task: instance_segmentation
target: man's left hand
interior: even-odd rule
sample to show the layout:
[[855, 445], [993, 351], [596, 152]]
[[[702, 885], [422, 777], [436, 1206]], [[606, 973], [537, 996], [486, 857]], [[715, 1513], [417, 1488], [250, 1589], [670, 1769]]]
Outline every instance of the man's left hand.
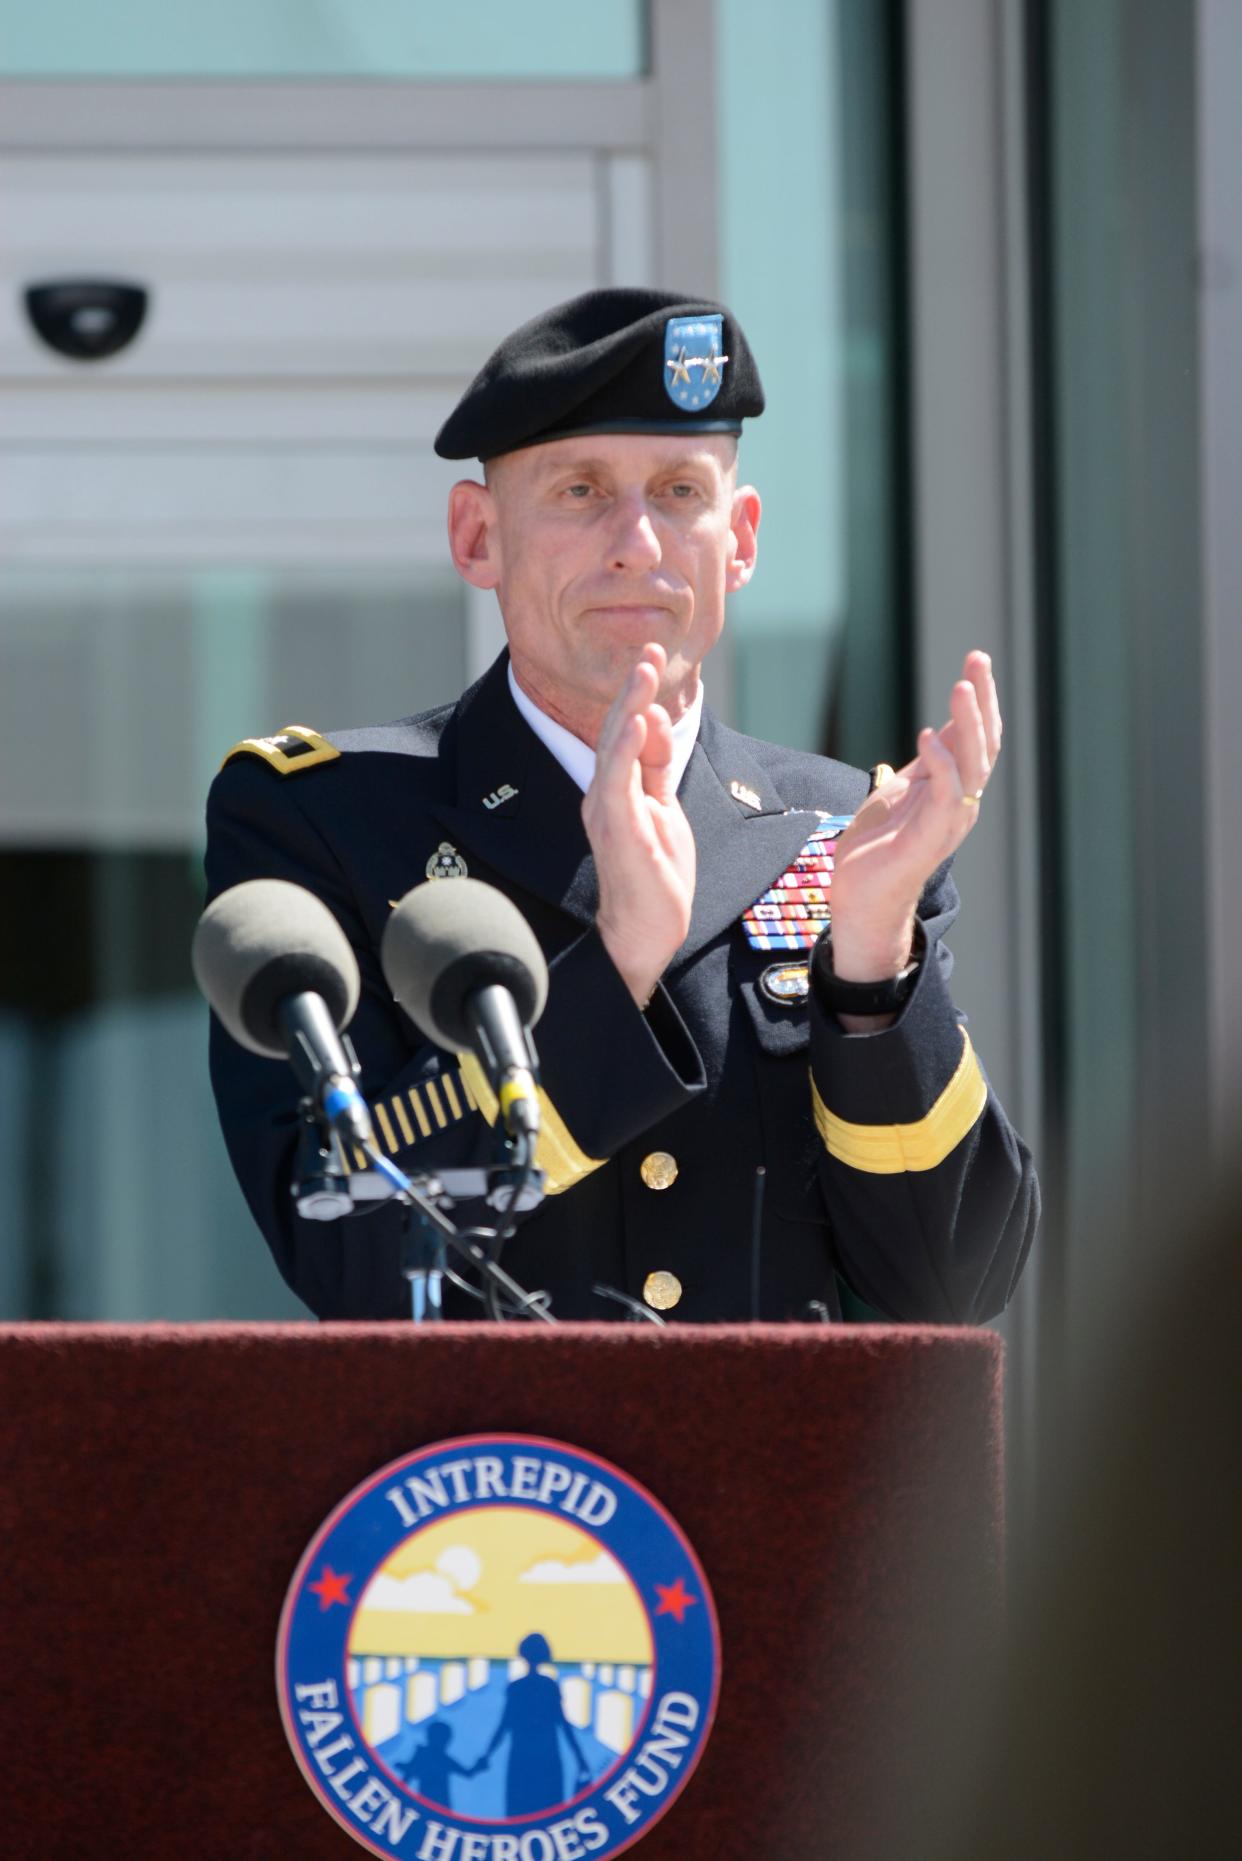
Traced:
[[940, 864], [962, 843], [978, 819], [980, 802], [1000, 750], [1002, 723], [989, 655], [980, 650], [966, 655], [962, 678], [952, 689], [949, 719], [939, 731], [927, 728], [920, 732], [916, 757], [869, 796], [835, 846], [831, 893], [833, 971], [845, 981], [875, 981], [897, 974], [909, 962], [916, 911], [923, 889]]

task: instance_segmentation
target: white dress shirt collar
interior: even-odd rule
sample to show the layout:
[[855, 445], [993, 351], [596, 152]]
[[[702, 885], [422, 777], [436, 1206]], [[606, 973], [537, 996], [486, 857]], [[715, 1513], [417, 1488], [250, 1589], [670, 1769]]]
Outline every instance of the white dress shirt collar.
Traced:
[[[584, 794], [593, 779], [596, 761], [595, 751], [537, 706], [518, 684], [510, 661], [507, 669], [509, 687], [518, 710], [531, 728]], [[695, 699], [673, 727], [673, 749], [672, 766], [676, 788], [680, 783], [690, 759], [699, 730], [703, 701], [703, 687], [700, 679]]]

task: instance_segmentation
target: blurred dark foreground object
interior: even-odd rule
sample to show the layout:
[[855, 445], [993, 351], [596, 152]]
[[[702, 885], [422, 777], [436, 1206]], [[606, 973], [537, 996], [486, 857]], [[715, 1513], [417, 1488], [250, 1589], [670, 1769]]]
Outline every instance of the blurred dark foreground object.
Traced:
[[978, 1682], [973, 1710], [949, 1725], [931, 1702], [912, 1736], [922, 1742], [925, 1788], [898, 1809], [885, 1854], [899, 1861], [1216, 1861], [1242, 1853], [1242, 1762], [1238, 1754], [1242, 1587], [1242, 1177], [1236, 1173], [1201, 1214], [1165, 1231], [1165, 1273], [1124, 1321], [1101, 1310], [1099, 1375], [1092, 1390], [1061, 1391], [1046, 1402], [1044, 1499], [1028, 1577], [1009, 1597], [1008, 1652], [1002, 1675]]

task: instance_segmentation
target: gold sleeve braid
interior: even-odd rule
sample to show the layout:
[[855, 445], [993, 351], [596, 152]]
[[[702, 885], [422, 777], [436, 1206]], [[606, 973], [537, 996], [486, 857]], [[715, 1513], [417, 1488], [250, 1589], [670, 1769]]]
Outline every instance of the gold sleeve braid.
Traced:
[[[370, 1107], [380, 1146], [391, 1156], [477, 1112], [491, 1125], [498, 1115], [498, 1105], [481, 1064], [470, 1054], [460, 1054], [458, 1069], [449, 1068], [385, 1100], [374, 1101]], [[541, 1128], [536, 1151], [536, 1165], [545, 1173], [547, 1194], [559, 1194], [602, 1165], [602, 1161], [588, 1157], [575, 1142], [543, 1088], [539, 1089]], [[345, 1160], [347, 1172], [369, 1167], [363, 1153], [355, 1148]]]
[[958, 1067], [931, 1109], [919, 1120], [904, 1124], [870, 1125], [845, 1121], [826, 1107], [812, 1076], [811, 1085], [815, 1121], [826, 1150], [836, 1159], [861, 1172], [884, 1175], [933, 1170], [955, 1149], [977, 1122], [987, 1103], [987, 1086], [965, 1028], [961, 1028], [963, 1051]]
[[[536, 1150], [535, 1163], [545, 1174], [547, 1195], [558, 1195], [603, 1165], [604, 1159], [592, 1159], [576, 1144], [559, 1114], [541, 1086], [538, 1091], [541, 1125]], [[494, 1124], [498, 1113], [498, 1104], [481, 1065], [473, 1055], [459, 1053], [458, 1058], [462, 1080], [488, 1124]]]
[[[391, 1156], [442, 1129], [447, 1129], [479, 1108], [462, 1071], [446, 1068], [441, 1073], [386, 1099], [372, 1102], [370, 1108], [380, 1146]], [[367, 1160], [360, 1150], [354, 1148], [345, 1160], [347, 1170], [368, 1168]]]

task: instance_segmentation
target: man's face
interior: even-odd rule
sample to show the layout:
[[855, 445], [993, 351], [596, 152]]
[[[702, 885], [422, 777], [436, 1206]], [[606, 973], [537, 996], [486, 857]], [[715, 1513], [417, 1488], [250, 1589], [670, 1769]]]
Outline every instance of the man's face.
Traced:
[[505, 455], [489, 465], [487, 488], [460, 486], [453, 495], [459, 516], [463, 491], [482, 529], [466, 570], [453, 506], [449, 507], [455, 559], [471, 581], [497, 589], [518, 680], [540, 704], [574, 728], [581, 720], [602, 717], [646, 642], [659, 641], [669, 656], [664, 692], [673, 703], [693, 695], [698, 665], [722, 632], [725, 596], [750, 578], [759, 512], [758, 494], [736, 485], [736, 442], [730, 435], [602, 435], [547, 442]]

